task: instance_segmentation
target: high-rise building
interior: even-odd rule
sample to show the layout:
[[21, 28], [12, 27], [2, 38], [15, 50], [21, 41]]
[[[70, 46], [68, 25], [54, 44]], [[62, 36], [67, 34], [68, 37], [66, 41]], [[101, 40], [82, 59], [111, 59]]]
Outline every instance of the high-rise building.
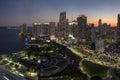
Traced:
[[55, 37], [57, 41], [59, 37], [59, 32], [60, 34], [59, 29], [59, 22], [58, 22], [56, 27], [55, 28]]
[[101, 27], [101, 34], [104, 35], [108, 35], [106, 34], [107, 32], [108, 24], [107, 23], [103, 23]]
[[33, 26], [33, 34], [36, 39], [40, 39], [41, 37], [50, 36], [50, 32], [49, 23], [44, 23], [42, 24], [38, 23], [34, 23]]
[[117, 25], [120, 29], [120, 14], [118, 14], [117, 21], [118, 22]]
[[82, 14], [83, 15], [81, 15], [77, 18], [78, 26], [78, 32], [77, 30], [78, 36], [78, 42], [80, 42], [79, 45], [81, 44], [82, 41], [82, 43], [86, 41], [87, 35], [87, 17], [86, 16]]
[[68, 19], [66, 19], [66, 12], [61, 12], [60, 15], [58, 26], [59, 33], [58, 34], [58, 39], [64, 39], [65, 40], [68, 36], [67, 29], [68, 31]]
[[50, 35], [51, 39], [55, 39], [55, 22], [51, 22], [49, 23], [50, 31]]
[[94, 42], [95, 42], [95, 37], [96, 39], [95, 34], [95, 29], [94, 24], [91, 24], [91, 29], [92, 27], [91, 32], [91, 41]]
[[76, 39], [77, 37], [77, 21], [71, 21], [73, 22], [69, 22], [69, 27], [68, 25], [69, 33], [69, 34], [73, 35]]
[[50, 36], [50, 30], [49, 23], [43, 23], [45, 24], [41, 24], [40, 27], [40, 36]]
[[40, 33], [40, 23], [34, 23], [33, 26], [33, 34], [36, 39], [39, 39]]
[[102, 20], [100, 18], [98, 21], [98, 33], [101, 34], [102, 34]]
[[20, 26], [20, 35], [24, 36], [28, 33], [27, 32], [26, 24], [24, 24]]
[[118, 14], [117, 19], [117, 42], [120, 42], [120, 14]]
[[61, 12], [60, 15], [59, 22], [64, 22], [66, 19], [66, 12], [64, 11], [65, 12]]
[[68, 33], [69, 31], [69, 35], [68, 38], [69, 36], [68, 42], [71, 43], [72, 42], [73, 43], [77, 43], [77, 21], [71, 21], [73, 22], [69, 22], [68, 29], [69, 29]]

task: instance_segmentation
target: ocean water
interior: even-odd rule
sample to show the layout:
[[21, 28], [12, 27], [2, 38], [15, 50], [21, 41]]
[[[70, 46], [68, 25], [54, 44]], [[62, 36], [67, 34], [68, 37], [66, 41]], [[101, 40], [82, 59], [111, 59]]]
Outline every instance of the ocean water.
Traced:
[[24, 47], [24, 40], [18, 36], [19, 30], [20, 29], [0, 29], [0, 54], [9, 54], [17, 52], [23, 49]]

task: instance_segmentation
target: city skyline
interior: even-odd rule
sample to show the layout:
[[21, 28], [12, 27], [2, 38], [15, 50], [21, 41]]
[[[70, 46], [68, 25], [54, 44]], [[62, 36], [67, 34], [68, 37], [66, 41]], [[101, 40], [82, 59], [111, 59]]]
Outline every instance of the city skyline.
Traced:
[[70, 21], [77, 19], [77, 18], [80, 14], [84, 14], [86, 15], [88, 19], [87, 23], [94, 23], [96, 27], [98, 24], [98, 20], [101, 19], [102, 19], [102, 22], [105, 23], [111, 24], [112, 26], [116, 26], [117, 24], [117, 15], [119, 14], [120, 10], [119, 8], [120, 6], [119, 4], [120, 2], [119, 0], [105, 0], [107, 1], [101, 0], [93, 0], [89, 1], [89, 0], [84, 1], [80, 0], [70, 0], [72, 1], [64, 0], [65, 1], [61, 0], [58, 1], [54, 0], [20, 0], [21, 1], [15, 0], [11, 0], [13, 1], [7, 0], [1, 0], [0, 3], [0, 14], [0, 26], [18, 26], [24, 23], [29, 24], [27, 25], [32, 25], [34, 21], [35, 22], [42, 22], [40, 23], [47, 22], [58, 22], [59, 20], [59, 13], [63, 11], [66, 11], [67, 17], [69, 20]]

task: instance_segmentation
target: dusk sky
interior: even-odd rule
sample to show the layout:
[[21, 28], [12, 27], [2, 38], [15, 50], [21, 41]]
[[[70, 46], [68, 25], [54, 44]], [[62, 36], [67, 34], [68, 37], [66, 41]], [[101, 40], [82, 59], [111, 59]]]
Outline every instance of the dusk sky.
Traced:
[[117, 21], [117, 16], [119, 12], [120, 14], [120, 0], [0, 0], [0, 26], [18, 26], [24, 23], [26, 23], [28, 25], [32, 25], [33, 22], [52, 22], [50, 21], [58, 22], [59, 18], [59, 15], [61, 11], [66, 11], [67, 15], [67, 17], [69, 20], [70, 21], [76, 19], [80, 14], [84, 14], [86, 15], [88, 19], [88, 23], [95, 23], [95, 25], [97, 25], [98, 19], [102, 19], [103, 22], [111, 23], [112, 25], [116, 25]]

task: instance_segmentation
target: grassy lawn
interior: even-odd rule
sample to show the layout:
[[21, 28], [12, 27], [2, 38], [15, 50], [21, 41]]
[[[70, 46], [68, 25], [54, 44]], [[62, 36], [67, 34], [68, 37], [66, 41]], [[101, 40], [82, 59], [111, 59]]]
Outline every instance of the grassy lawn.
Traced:
[[83, 73], [84, 71], [87, 75], [92, 77], [93, 76], [97, 76], [97, 75], [101, 77], [103, 77], [107, 76], [107, 72], [109, 68], [104, 66], [100, 65], [87, 61], [83, 61], [82, 64], [81, 69], [82, 67]]
[[51, 72], [57, 69], [57, 67], [50, 67], [52, 68], [47, 68], [43, 70], [47, 72], [51, 71]]
[[66, 63], [66, 61], [64, 59], [63, 61], [59, 61], [57, 65], [57, 66], [61, 67], [65, 65]]
[[56, 74], [49, 77], [42, 77], [45, 78], [53, 78], [57, 77], [57, 79], [52, 79], [55, 80], [85, 80], [85, 75], [81, 72], [80, 68], [79, 70], [76, 66], [69, 65], [66, 69], [61, 72]]

